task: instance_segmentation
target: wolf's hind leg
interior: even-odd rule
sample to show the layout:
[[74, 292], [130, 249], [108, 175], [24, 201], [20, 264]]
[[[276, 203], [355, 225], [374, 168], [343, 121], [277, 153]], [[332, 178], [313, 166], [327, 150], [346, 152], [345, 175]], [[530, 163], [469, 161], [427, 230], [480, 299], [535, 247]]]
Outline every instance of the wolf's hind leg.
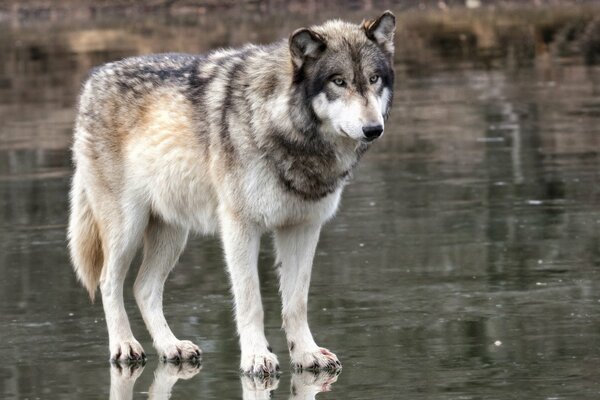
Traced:
[[135, 297], [146, 325], [153, 339], [155, 347], [160, 357], [167, 360], [182, 360], [199, 359], [201, 355], [200, 349], [193, 343], [187, 340], [183, 341], [178, 340], [172, 332], [169, 327], [163, 313], [163, 293], [165, 280], [175, 265], [187, 241], [188, 230], [177, 226], [167, 224], [157, 217], [151, 217], [145, 232], [144, 241], [144, 254], [143, 261], [134, 286]]
[[317, 346], [310, 331], [307, 318], [307, 305], [312, 265], [320, 231], [320, 225], [303, 225], [279, 229], [275, 233], [275, 243], [280, 276], [280, 289], [282, 300], [282, 317], [288, 343], [292, 365], [297, 370], [306, 370], [339, 369], [341, 365], [336, 356], [328, 350]]
[[[148, 221], [142, 211], [127, 214], [119, 211], [118, 206], [106, 207], [111, 202], [105, 198], [104, 208], [100, 210], [102, 225], [105, 261], [100, 280], [100, 287], [109, 335], [109, 344], [112, 361], [123, 362], [138, 361], [146, 357], [142, 347], [133, 335], [125, 309], [123, 299], [123, 286], [127, 272], [139, 246], [142, 230]], [[130, 206], [128, 210], [134, 210]], [[136, 209], [141, 210], [141, 206]]]
[[264, 333], [264, 314], [261, 299], [259, 280], [257, 266], [260, 241], [260, 232], [251, 224], [237, 218], [227, 211], [222, 211], [221, 220], [222, 237], [228, 269], [230, 275], [235, 302], [235, 314], [238, 333], [240, 337], [241, 357], [240, 368], [242, 372], [251, 375], [260, 376], [276, 374], [279, 369], [277, 357], [272, 353]]

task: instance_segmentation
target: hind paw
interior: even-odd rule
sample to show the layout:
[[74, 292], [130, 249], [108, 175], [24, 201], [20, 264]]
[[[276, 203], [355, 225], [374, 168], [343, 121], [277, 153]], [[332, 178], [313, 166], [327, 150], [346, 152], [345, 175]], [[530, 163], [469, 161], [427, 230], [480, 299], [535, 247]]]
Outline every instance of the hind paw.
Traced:
[[334, 371], [341, 370], [342, 366], [336, 355], [325, 348], [319, 348], [313, 351], [299, 352], [292, 354], [291, 360], [292, 366], [295, 371], [302, 371], [306, 370], [313, 371], [324, 371], [322, 370]]
[[202, 353], [199, 347], [190, 341], [184, 340], [165, 344], [157, 347], [158, 352], [163, 361], [199, 361], [202, 357]]

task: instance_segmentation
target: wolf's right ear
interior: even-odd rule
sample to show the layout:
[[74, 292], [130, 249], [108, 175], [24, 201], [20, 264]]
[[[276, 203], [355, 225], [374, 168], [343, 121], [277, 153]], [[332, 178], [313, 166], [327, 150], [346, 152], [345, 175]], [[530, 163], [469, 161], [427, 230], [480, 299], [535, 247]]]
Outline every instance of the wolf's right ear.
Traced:
[[289, 39], [289, 46], [293, 64], [299, 70], [308, 58], [316, 59], [325, 50], [326, 46], [324, 39], [317, 33], [307, 28], [301, 28], [292, 33]]
[[383, 13], [382, 15], [375, 19], [363, 21], [362, 26], [361, 26], [368, 38], [376, 43], [386, 52], [390, 55], [393, 55], [394, 51], [394, 34], [396, 26], [396, 20], [394, 14], [388, 10]]

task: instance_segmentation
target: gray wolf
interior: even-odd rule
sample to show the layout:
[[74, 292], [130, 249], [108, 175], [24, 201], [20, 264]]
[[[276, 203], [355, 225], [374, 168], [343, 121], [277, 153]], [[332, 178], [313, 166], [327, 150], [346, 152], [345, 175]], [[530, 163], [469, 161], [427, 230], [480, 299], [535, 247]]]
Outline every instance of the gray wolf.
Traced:
[[68, 231], [70, 252], [75, 271], [92, 298], [99, 285], [109, 334], [110, 359], [121, 363], [145, 358], [144, 350], [132, 333], [123, 302], [124, 278], [138, 249], [143, 246], [143, 260], [133, 287], [135, 298], [159, 356], [167, 360], [200, 358], [201, 351], [193, 342], [178, 339], [169, 328], [162, 310], [163, 285], [185, 246], [189, 232], [220, 235], [235, 302], [235, 315], [241, 350], [241, 371], [256, 375], [273, 374], [280, 368], [265, 336], [257, 264], [261, 234], [273, 232], [282, 303], [282, 319], [293, 366], [298, 369], [338, 369], [342, 365], [333, 353], [315, 343], [307, 321], [307, 302], [313, 257], [322, 225], [334, 216], [352, 169], [376, 138], [381, 137], [392, 100], [395, 17], [390, 11], [358, 25], [336, 20], [294, 31], [289, 38], [268, 46], [248, 45], [239, 49], [218, 50], [202, 56], [169, 54], [134, 57], [107, 64], [92, 71], [80, 95], [74, 135], [73, 152], [75, 167], [70, 196], [71, 210]]

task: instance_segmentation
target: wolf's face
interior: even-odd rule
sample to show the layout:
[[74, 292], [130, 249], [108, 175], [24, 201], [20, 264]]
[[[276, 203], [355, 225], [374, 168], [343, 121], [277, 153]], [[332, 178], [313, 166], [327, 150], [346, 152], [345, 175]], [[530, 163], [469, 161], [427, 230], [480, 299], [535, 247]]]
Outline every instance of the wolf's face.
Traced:
[[350, 24], [339, 21], [332, 21], [320, 26], [309, 29], [304, 28], [294, 32], [290, 38], [290, 49], [295, 70], [295, 83], [303, 88], [305, 100], [310, 106], [320, 122], [321, 131], [352, 138], [357, 141], [370, 142], [381, 136], [392, 99], [394, 75], [392, 66], [395, 19], [391, 12], [386, 12], [375, 20], [367, 21], [360, 26]]

